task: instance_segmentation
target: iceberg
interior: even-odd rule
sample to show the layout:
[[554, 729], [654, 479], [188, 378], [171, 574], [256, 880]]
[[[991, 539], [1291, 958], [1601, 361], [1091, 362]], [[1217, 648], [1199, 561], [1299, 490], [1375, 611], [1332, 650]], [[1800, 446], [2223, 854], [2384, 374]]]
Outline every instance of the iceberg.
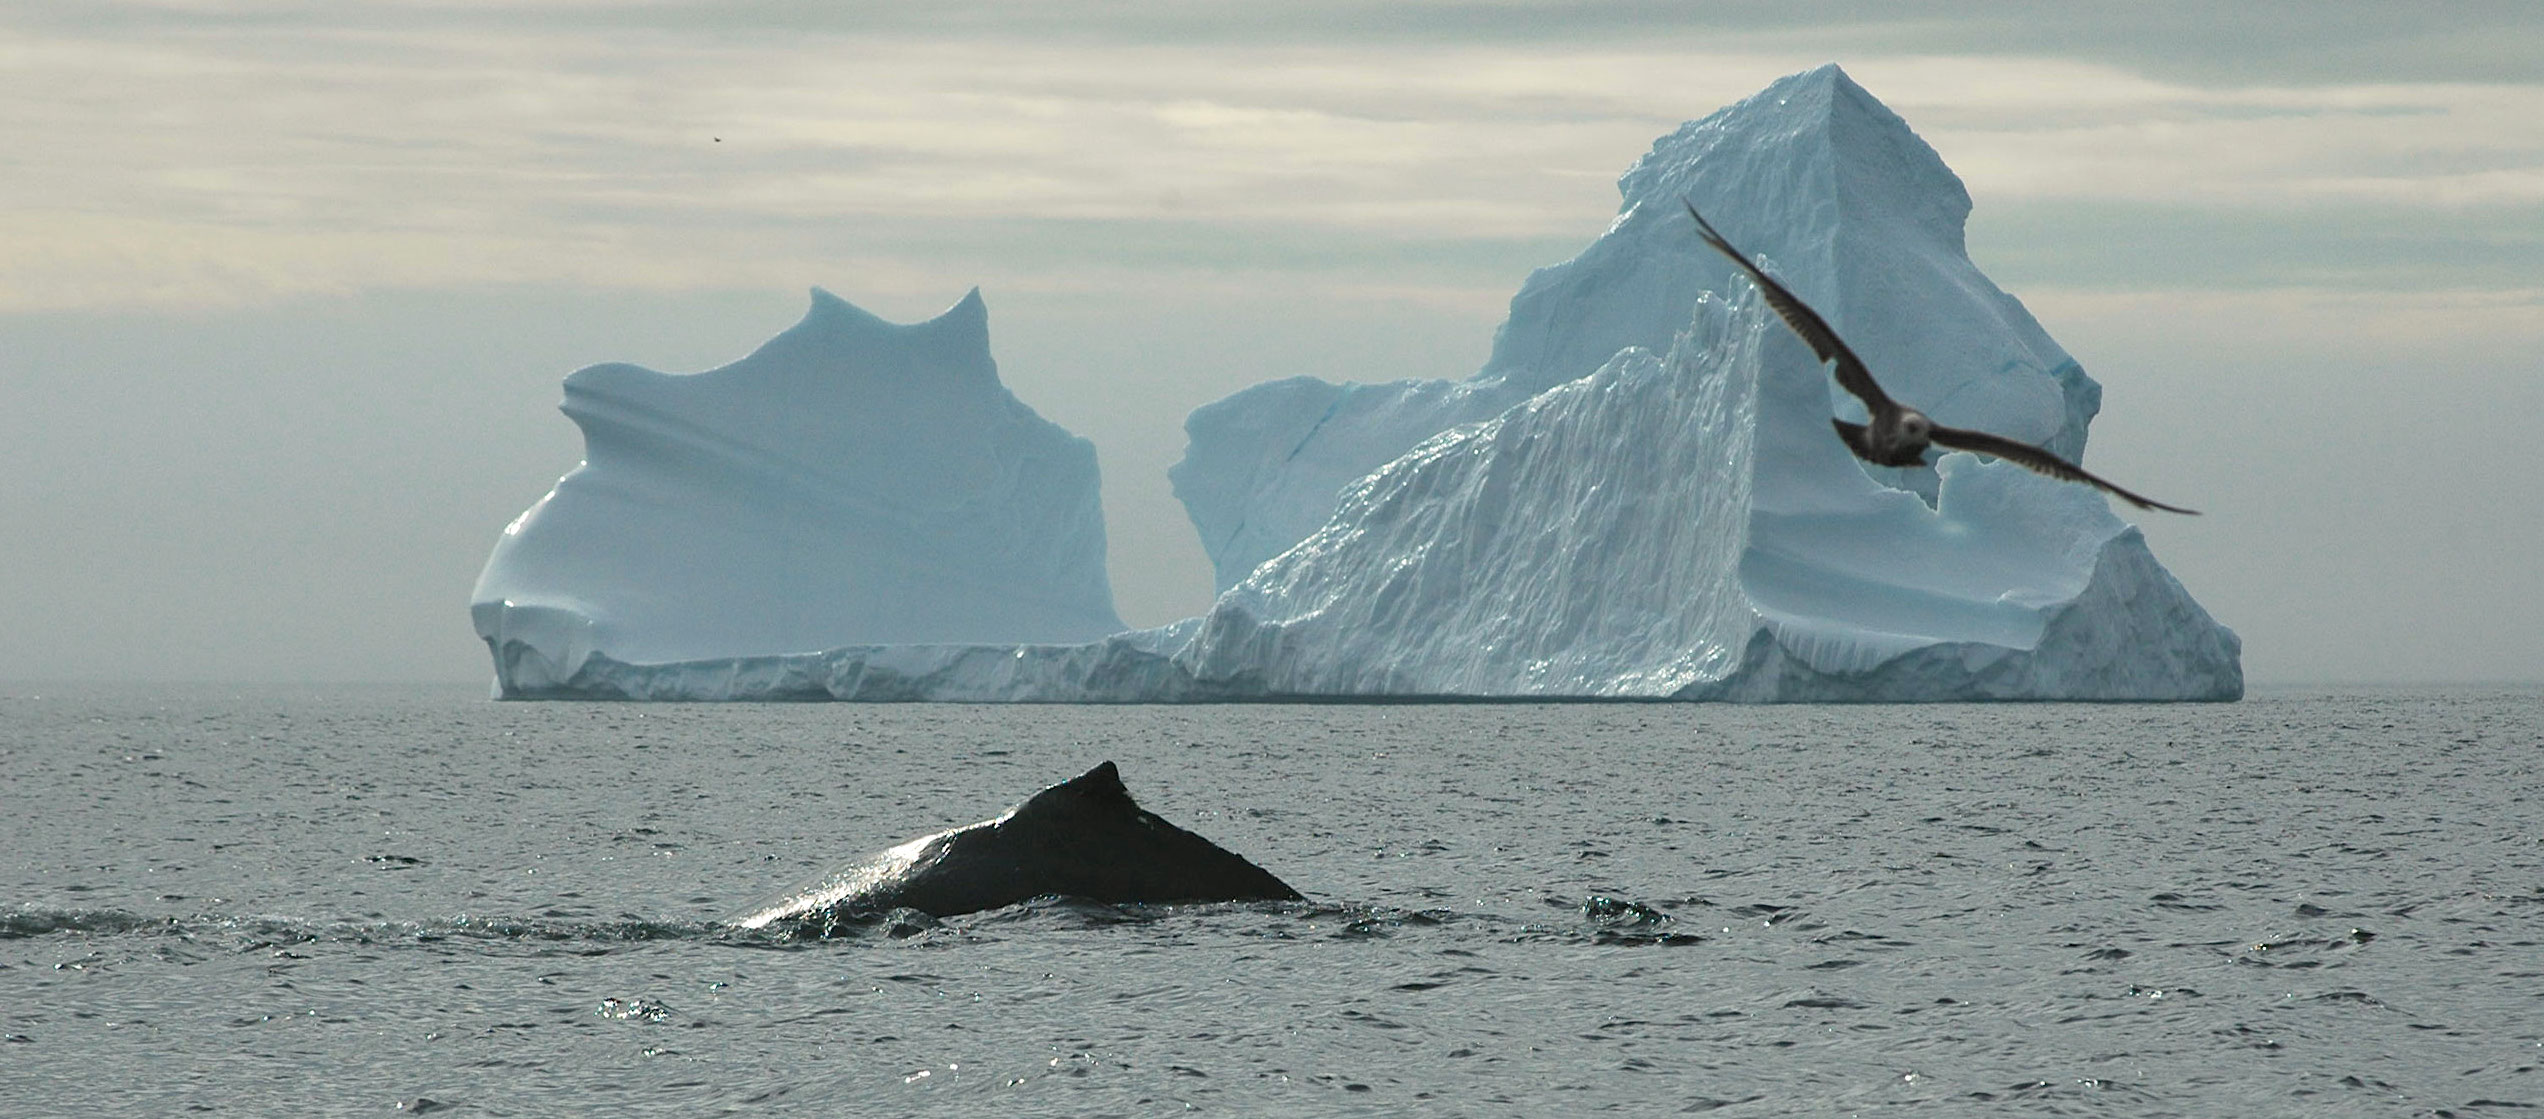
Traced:
[[1094, 446], [1037, 415], [1001, 385], [989, 351], [985, 305], [976, 289], [933, 321], [896, 326], [816, 288], [806, 317], [740, 361], [699, 374], [669, 375], [627, 364], [592, 365], [565, 378], [562, 409], [584, 432], [586, 459], [502, 532], [472, 594], [472, 619], [495, 659], [498, 695], [582, 694], [570, 684], [591, 657], [660, 664], [874, 644], [1090, 641], [1122, 630], [1105, 571], [1105, 543]]
[[1261, 386], [1196, 411], [1175, 481], [1226, 588], [1180, 657], [1203, 680], [1247, 679], [1267, 694], [1526, 696], [1767, 700], [2228, 699], [2241, 695], [2240, 641], [2199, 607], [2098, 494], [1962, 453], [1910, 470], [1868, 466], [1847, 453], [1827, 421], [1865, 414], [1727, 263], [1699, 243], [1683, 200], [1718, 216], [1838, 329], [1896, 394], [1949, 424], [1999, 432], [2080, 460], [2102, 391], [2019, 304], [1976, 270], [1962, 240], [1971, 201], [1959, 179], [1905, 123], [1833, 65], [1799, 74], [1661, 139], [1619, 182], [1624, 205], [1606, 233], [1574, 259], [1528, 278], [1484, 368], [1468, 381], [1336, 386], [1301, 380]]
[[1680, 199], [1690, 199], [1833, 323], [1894, 394], [1945, 423], [2003, 433], [2080, 461], [2102, 391], [2021, 306], [1975, 269], [1962, 243], [1969, 195], [1931, 147], [1835, 65], [1798, 74], [1660, 139], [1619, 181], [1622, 207], [1607, 231], [1573, 259], [1527, 278], [1482, 370], [1468, 380], [1337, 385], [1301, 377], [1258, 386], [1194, 411], [1172, 480], [1215, 566], [1220, 592], [1207, 614], [1161, 628], [1076, 638], [862, 637], [817, 649], [767, 642], [709, 657], [648, 654], [636, 642], [562, 642], [531, 616], [514, 662], [537, 665], [532, 689], [496, 644], [501, 692], [642, 698], [792, 698], [1180, 702], [1271, 699], [1440, 698], [1787, 701], [2228, 700], [2241, 695], [2240, 640], [2205, 612], [2097, 492], [1960, 452], [1917, 468], [1872, 468], [1847, 453], [1828, 421], [1864, 415], [1734, 267], [1700, 243]]

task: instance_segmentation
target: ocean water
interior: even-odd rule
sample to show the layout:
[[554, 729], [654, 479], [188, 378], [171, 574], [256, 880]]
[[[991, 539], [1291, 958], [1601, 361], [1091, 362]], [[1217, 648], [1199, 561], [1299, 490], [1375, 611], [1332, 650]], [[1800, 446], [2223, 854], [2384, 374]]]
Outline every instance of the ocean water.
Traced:
[[[2237, 705], [1840, 707], [1625, 705], [1082, 707], [498, 704], [467, 690], [0, 688], [0, 1115], [1374, 1114], [2511, 1115], [2544, 1103], [2544, 694], [2531, 690], [2264, 691]], [[1108, 758], [1146, 807], [1264, 865], [1311, 897], [1304, 903], [1115, 908], [1049, 899], [923, 929], [801, 944], [726, 930], [719, 921], [900, 839], [979, 819]]]

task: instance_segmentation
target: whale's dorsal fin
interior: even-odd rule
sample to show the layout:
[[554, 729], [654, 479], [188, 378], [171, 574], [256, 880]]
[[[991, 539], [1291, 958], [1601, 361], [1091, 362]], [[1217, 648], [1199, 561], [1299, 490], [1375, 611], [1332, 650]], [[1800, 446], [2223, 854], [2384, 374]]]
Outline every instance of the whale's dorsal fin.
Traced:
[[1045, 789], [1029, 798], [1015, 810], [1015, 815], [1036, 814], [1040, 811], [1058, 810], [1065, 806], [1120, 805], [1136, 811], [1137, 807], [1122, 781], [1114, 762], [1107, 760], [1076, 777]]

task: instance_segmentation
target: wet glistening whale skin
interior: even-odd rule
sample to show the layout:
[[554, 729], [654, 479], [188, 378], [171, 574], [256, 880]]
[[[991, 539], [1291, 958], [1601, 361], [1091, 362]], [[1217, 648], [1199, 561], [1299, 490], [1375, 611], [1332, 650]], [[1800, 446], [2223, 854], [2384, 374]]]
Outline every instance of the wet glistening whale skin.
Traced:
[[846, 917], [911, 908], [939, 918], [1008, 906], [1040, 896], [1059, 895], [1115, 904], [1302, 899], [1298, 892], [1259, 866], [1140, 808], [1123, 785], [1114, 763], [1107, 761], [1068, 781], [1043, 790], [995, 819], [910, 840], [735, 921], [741, 929], [788, 928], [819, 936]]

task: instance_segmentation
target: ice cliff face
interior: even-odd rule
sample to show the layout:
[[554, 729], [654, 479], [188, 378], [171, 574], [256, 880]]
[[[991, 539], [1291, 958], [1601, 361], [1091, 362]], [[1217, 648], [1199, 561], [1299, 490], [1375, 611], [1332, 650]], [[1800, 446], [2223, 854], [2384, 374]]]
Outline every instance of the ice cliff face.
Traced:
[[[709, 657], [649, 655], [640, 641], [587, 642], [548, 621], [624, 615], [566, 611], [564, 591], [480, 611], [507, 693], [645, 698], [813, 698], [1142, 702], [1374, 696], [1914, 701], [1981, 699], [2231, 699], [2242, 693], [2238, 639], [2203, 611], [2097, 492], [1961, 453], [1908, 470], [1868, 468], [1847, 454], [1828, 421], [1863, 414], [1731, 266], [1698, 242], [1680, 199], [1689, 198], [1832, 321], [1895, 396], [1950, 424], [2002, 432], [2080, 459], [2101, 391], [2016, 303], [1972, 267], [1961, 244], [1968, 195], [1929, 147], [1834, 66], [1796, 75], [1663, 139], [1619, 182], [1625, 204], [1609, 231], [1573, 260], [1529, 277], [1484, 369], [1468, 381], [1337, 385], [1301, 378], [1259, 386], [1194, 412], [1175, 480], [1224, 588], [1208, 614], [1156, 630], [1068, 638], [875, 635], [813, 647], [770, 640]], [[917, 486], [923, 474], [886, 455], [868, 464], [880, 479]], [[930, 417], [938, 402], [922, 391], [896, 405]], [[611, 568], [609, 578], [642, 590], [648, 578]]]
[[471, 613], [495, 657], [500, 691], [529, 694], [559, 688], [595, 654], [622, 663], [669, 663], [872, 644], [1088, 641], [1122, 629], [1108, 586], [1095, 450], [1017, 401], [999, 382], [988, 348], [985, 308], [976, 291], [931, 322], [895, 326], [816, 289], [806, 318], [742, 360], [704, 373], [672, 376], [621, 363], [588, 367], [566, 378], [563, 409], [585, 432], [586, 460], [504, 531], [476, 586]]
[[1741, 700], [2218, 699], [2240, 694], [2239, 642], [2199, 608], [2096, 492], [1963, 454], [1941, 460], [1937, 507], [1871, 477], [1830, 433], [1822, 367], [1745, 286], [1730, 304], [1707, 294], [1665, 358], [1628, 348], [1592, 375], [1545, 391], [1489, 421], [1436, 436], [1347, 489], [1328, 523], [1223, 594], [1175, 659], [1197, 679], [1267, 695], [1556, 696]]

